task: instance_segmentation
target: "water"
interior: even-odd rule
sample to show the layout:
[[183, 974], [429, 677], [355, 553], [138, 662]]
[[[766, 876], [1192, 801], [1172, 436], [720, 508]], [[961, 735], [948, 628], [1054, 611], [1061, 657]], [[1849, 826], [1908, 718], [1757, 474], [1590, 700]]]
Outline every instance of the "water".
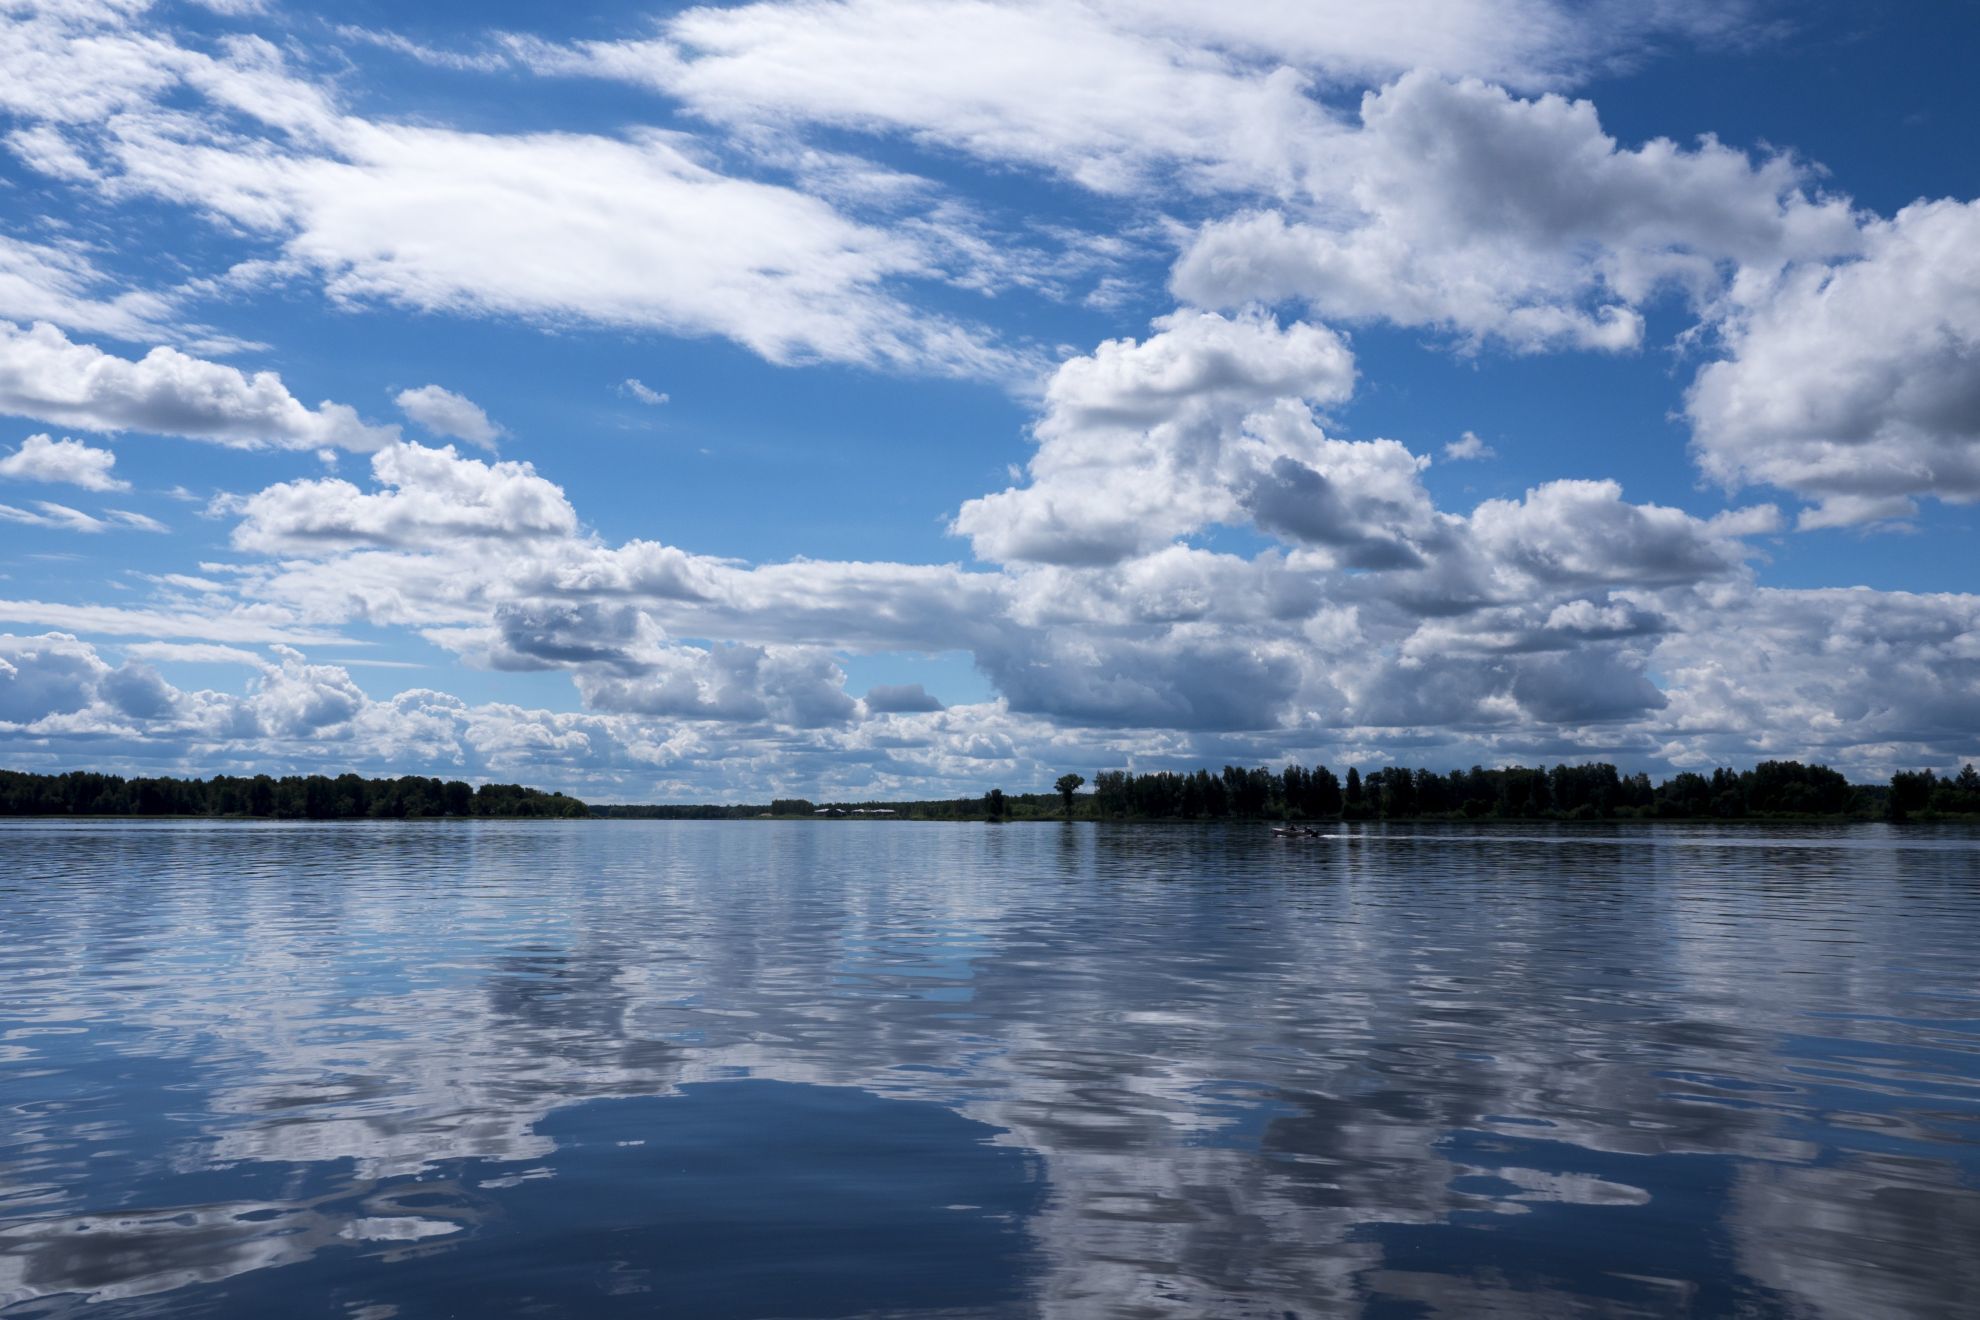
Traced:
[[0, 1311], [7, 1316], [784, 1316], [1937, 1316], [1980, 1313], [1980, 846], [1972, 832], [1876, 827], [1804, 831], [1391, 829], [1288, 842], [1251, 828], [628, 822], [304, 825], [41, 822], [0, 826]]

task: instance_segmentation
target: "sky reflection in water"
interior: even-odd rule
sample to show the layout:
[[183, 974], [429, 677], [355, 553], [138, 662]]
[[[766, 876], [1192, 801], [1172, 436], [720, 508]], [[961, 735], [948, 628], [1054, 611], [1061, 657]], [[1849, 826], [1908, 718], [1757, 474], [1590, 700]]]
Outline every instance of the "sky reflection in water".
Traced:
[[278, 826], [135, 823], [0, 826], [0, 1307], [9, 1315], [319, 1315], [368, 1320], [448, 1314], [1372, 1316], [1530, 1314], [1946, 1315], [1980, 1295], [1980, 842], [1930, 830], [1487, 832], [1429, 827], [1286, 844], [1252, 829], [677, 823]]

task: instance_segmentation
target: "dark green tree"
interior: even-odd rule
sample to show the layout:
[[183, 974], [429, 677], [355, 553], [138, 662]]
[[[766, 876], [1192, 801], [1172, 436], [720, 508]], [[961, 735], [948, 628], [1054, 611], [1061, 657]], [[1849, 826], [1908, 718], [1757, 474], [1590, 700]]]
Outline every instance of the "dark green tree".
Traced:
[[1934, 772], [1928, 769], [1920, 772], [1899, 771], [1892, 776], [1887, 808], [1889, 817], [1894, 820], [1904, 820], [1911, 814], [1928, 808], [1938, 781]]
[[1084, 777], [1072, 772], [1061, 776], [1056, 780], [1054, 786], [1061, 796], [1065, 815], [1068, 819], [1072, 818], [1075, 792], [1085, 783]]

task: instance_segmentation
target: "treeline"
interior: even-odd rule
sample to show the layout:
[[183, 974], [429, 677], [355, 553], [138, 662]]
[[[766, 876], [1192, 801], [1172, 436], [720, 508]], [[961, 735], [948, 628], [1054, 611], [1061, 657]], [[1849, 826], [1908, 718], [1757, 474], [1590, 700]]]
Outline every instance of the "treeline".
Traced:
[[1980, 814], [1980, 773], [1969, 763], [1958, 774], [1941, 778], [1933, 771], [1899, 772], [1893, 776], [1888, 794], [1887, 813], [1893, 819], [1901, 820], [1916, 816]]
[[937, 820], [1030, 819], [1062, 816], [1061, 799], [1057, 793], [1006, 794], [995, 788], [985, 795], [948, 799], [918, 800], [839, 800], [815, 802], [809, 799], [781, 798], [760, 804], [594, 805], [591, 813], [601, 818], [687, 820], [724, 820], [774, 818], [861, 818]]
[[1232, 818], [1321, 819], [1499, 818], [1504, 819], [1732, 819], [1750, 817], [1902, 818], [1931, 814], [1980, 814], [1980, 774], [1970, 765], [1954, 776], [1939, 779], [1932, 771], [1899, 773], [1890, 787], [1853, 785], [1831, 767], [1769, 760], [1745, 771], [1683, 772], [1654, 785], [1647, 774], [1624, 775], [1608, 763], [1433, 772], [1392, 766], [1362, 775], [1351, 767], [1343, 780], [1326, 767], [1289, 766], [1281, 772], [1226, 766], [1221, 773], [1102, 771], [1078, 814], [1101, 819], [1209, 819]]
[[0, 815], [22, 815], [246, 817], [283, 819], [582, 818], [592, 813], [579, 799], [513, 784], [481, 785], [416, 776], [368, 779], [350, 773], [338, 776], [218, 776], [208, 779], [132, 778], [78, 771], [53, 776], [0, 770]]
[[1541, 820], [1807, 818], [1862, 819], [1980, 815], [1980, 774], [1970, 765], [1950, 777], [1927, 771], [1898, 773], [1889, 785], [1855, 785], [1831, 767], [1777, 759], [1742, 771], [1682, 772], [1655, 784], [1646, 773], [1626, 775], [1609, 763], [1462, 770], [1445, 773], [1398, 767], [1337, 775], [1326, 766], [1153, 772], [1105, 771], [1096, 775], [1091, 794], [1073, 794], [1083, 781], [1076, 774], [1062, 777], [1057, 793], [987, 794], [952, 799], [835, 801], [783, 798], [752, 804], [595, 806], [600, 817], [662, 819], [834, 818], [935, 820], [1095, 819], [1100, 820], [1271, 820], [1492, 819]]

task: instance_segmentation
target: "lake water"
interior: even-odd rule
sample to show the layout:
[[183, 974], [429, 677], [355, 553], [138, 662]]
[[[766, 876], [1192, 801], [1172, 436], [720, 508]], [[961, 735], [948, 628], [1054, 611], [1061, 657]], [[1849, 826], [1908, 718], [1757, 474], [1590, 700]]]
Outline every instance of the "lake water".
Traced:
[[1381, 829], [1289, 843], [1262, 829], [881, 823], [77, 824], [0, 825], [0, 1311], [7, 1316], [473, 1317], [1214, 1316], [1632, 1315], [1870, 1317], [1980, 1315], [1980, 840], [1951, 829]]

